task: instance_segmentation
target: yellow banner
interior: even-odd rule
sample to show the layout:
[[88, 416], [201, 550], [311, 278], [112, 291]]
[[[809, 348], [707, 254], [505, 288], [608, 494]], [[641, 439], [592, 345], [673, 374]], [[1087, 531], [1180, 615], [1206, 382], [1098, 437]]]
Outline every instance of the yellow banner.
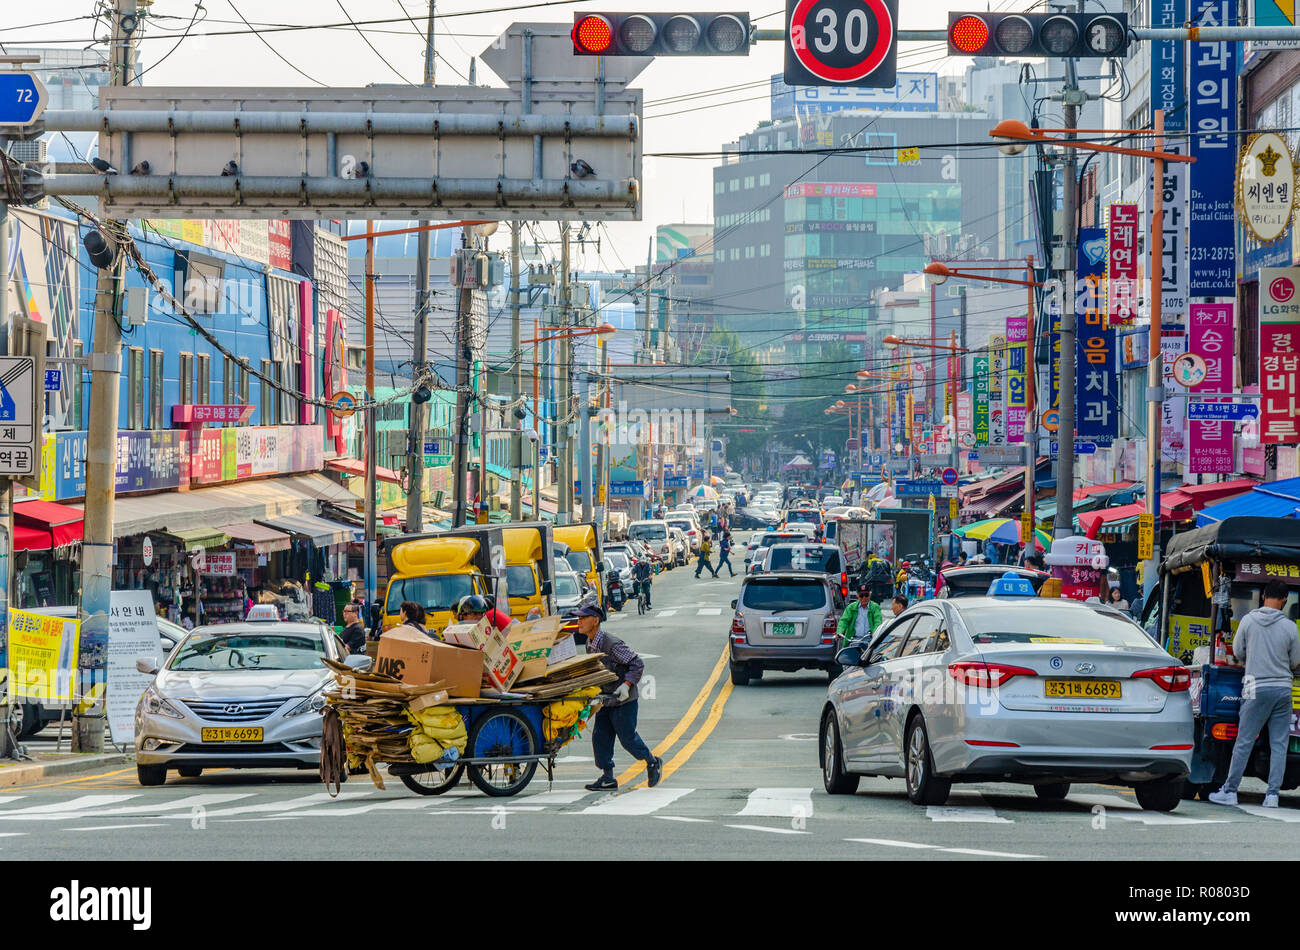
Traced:
[[1033, 540], [1032, 529], [1033, 519], [1029, 513], [1025, 512], [1020, 515], [1020, 541], [1028, 546]]
[[78, 663], [81, 620], [56, 617], [10, 608], [8, 612], [8, 659], [7, 672], [12, 696], [66, 704], [73, 700], [73, 685]]
[[1139, 560], [1149, 560], [1153, 558], [1154, 544], [1154, 521], [1152, 513], [1143, 513], [1138, 516], [1138, 551], [1137, 556]]

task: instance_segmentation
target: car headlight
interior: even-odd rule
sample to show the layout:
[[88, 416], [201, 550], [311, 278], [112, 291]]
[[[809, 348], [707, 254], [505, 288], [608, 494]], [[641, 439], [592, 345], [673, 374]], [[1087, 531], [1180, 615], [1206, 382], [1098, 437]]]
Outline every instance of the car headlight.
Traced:
[[179, 720], [185, 717], [163, 697], [154, 686], [150, 685], [143, 694], [140, 702], [142, 707], [150, 713], [155, 714], [161, 714]]
[[333, 680], [326, 680], [319, 687], [284, 714], [284, 718], [292, 718], [307, 713], [319, 714], [326, 705], [325, 689]]

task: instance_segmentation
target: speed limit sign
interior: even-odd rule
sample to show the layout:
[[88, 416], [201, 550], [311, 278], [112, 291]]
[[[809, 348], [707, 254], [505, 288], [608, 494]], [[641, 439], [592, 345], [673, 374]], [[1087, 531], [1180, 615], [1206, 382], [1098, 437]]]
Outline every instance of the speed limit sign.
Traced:
[[850, 86], [891, 89], [896, 83], [898, 0], [787, 0], [787, 32], [784, 78], [786, 85]]

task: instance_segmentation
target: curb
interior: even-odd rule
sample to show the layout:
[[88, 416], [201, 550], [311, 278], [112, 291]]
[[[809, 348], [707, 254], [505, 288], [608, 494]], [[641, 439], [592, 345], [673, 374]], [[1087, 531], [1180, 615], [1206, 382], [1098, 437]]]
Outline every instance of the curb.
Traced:
[[31, 784], [44, 778], [72, 775], [101, 768], [128, 764], [134, 759], [133, 755], [120, 753], [111, 754], [91, 754], [48, 762], [23, 763], [0, 768], [0, 788], [14, 787]]

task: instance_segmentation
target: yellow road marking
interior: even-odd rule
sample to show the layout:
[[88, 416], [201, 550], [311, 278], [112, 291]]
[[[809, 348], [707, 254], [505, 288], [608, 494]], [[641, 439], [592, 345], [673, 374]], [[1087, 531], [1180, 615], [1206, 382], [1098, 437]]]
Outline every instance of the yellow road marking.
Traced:
[[4, 786], [8, 788], [37, 789], [56, 787], [110, 777], [133, 771], [133, 769], [123, 769], [114, 771], [78, 777], [57, 782], [34, 785], [24, 785]]
[[[682, 717], [665, 738], [652, 749], [652, 754], [657, 757], [677, 743], [696, 718], [705, 701], [712, 692], [716, 683], [727, 663], [727, 648], [724, 644], [722, 652], [709, 677]], [[637, 761], [616, 778], [620, 786], [640, 775], [645, 769], [645, 762]]]
[[[734, 687], [729, 678], [724, 683], [715, 700], [705, 721], [686, 745], [664, 767], [661, 781], [665, 780], [686, 763], [709, 736], [720, 720], [727, 701]], [[641, 787], [647, 783], [642, 782], [636, 787]]]

